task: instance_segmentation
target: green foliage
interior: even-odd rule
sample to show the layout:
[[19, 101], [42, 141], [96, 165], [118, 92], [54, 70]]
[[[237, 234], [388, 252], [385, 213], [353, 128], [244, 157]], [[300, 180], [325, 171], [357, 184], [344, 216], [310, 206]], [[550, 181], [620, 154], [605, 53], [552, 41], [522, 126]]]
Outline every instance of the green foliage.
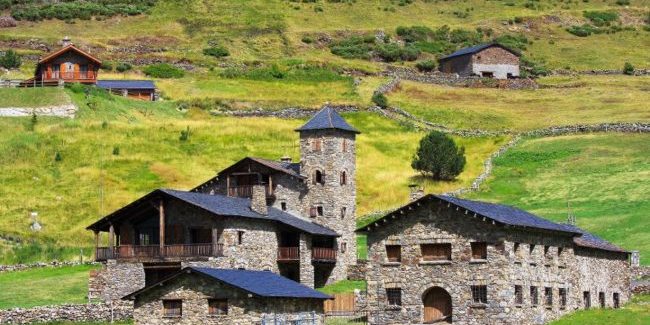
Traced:
[[185, 142], [189, 140], [190, 136], [190, 129], [188, 125], [185, 130], [181, 130], [180, 134], [179, 139], [181, 142]]
[[382, 108], [384, 108], [388, 107], [388, 100], [386, 96], [382, 93], [379, 92], [375, 92], [372, 97], [371, 99], [373, 103]]
[[452, 180], [464, 170], [466, 160], [463, 147], [458, 148], [453, 139], [446, 134], [436, 131], [432, 131], [421, 139], [419, 146], [411, 164], [412, 168], [427, 176], [431, 177], [436, 180]]
[[317, 290], [327, 294], [347, 293], [351, 293], [356, 290], [365, 291], [366, 289], [366, 281], [342, 280], [343, 281], [336, 282], [321, 288], [317, 288]]
[[303, 36], [301, 39], [302, 42], [306, 44], [310, 44], [314, 42], [314, 39], [312, 37], [308, 36]]
[[68, 21], [75, 19], [89, 20], [93, 17], [110, 17], [118, 15], [128, 16], [137, 15], [144, 13], [157, 2], [154, 0], [112, 0], [94, 1], [70, 0], [58, 2], [29, 0], [24, 0], [20, 1], [13, 1], [13, 5], [11, 5], [11, 14], [15, 19], [20, 20], [37, 21], [49, 19], [56, 19]]
[[419, 71], [424, 72], [430, 72], [436, 69], [437, 64], [435, 60], [424, 60], [426, 61], [421, 61], [416, 63], [416, 67]]
[[169, 64], [165, 63], [156, 64], [150, 65], [144, 68], [143, 71], [146, 75], [156, 78], [182, 78], [185, 74], [184, 70], [181, 69]]
[[212, 56], [217, 58], [226, 57], [230, 55], [229, 51], [224, 47], [219, 45], [218, 45], [207, 48], [206, 47], [203, 51], [204, 56], [205, 55]]
[[479, 44], [483, 42], [485, 37], [492, 34], [492, 29], [478, 29], [473, 31], [462, 29], [451, 29], [446, 25], [433, 30], [429, 27], [421, 26], [413, 26], [409, 27], [399, 26], [396, 30], [397, 35], [408, 44], [411, 44], [420, 51], [439, 55], [448, 54], [458, 49]]
[[22, 62], [20, 56], [13, 50], [9, 49], [1, 56], [0, 57], [0, 66], [5, 68], [8, 69], [16, 69], [20, 67]]
[[395, 43], [391, 43], [389, 44], [381, 44], [376, 47], [376, 55], [384, 61], [387, 62], [393, 62], [402, 60], [405, 61], [412, 61], [416, 60], [421, 50], [413, 46], [401, 46]]
[[589, 24], [584, 24], [582, 25], [571, 26], [566, 29], [569, 33], [581, 37], [586, 37], [592, 34], [597, 34], [601, 33], [600, 29]]
[[120, 154], [120, 150], [119, 146], [114, 146], [112, 152], [113, 155], [115, 156], [119, 156]]
[[516, 51], [520, 53], [526, 50], [527, 46], [529, 42], [528, 38], [522, 34], [512, 35], [514, 34], [507, 34], [496, 37], [494, 40], [494, 42], [504, 46], [512, 50]]
[[616, 3], [617, 5], [621, 6], [625, 6], [630, 5], [630, 1], [628, 0], [617, 0]]
[[589, 19], [594, 25], [599, 26], [609, 26], [613, 22], [618, 21], [619, 17], [618, 13], [614, 11], [585, 11], [583, 14], [585, 18]]
[[521, 56], [520, 59], [521, 72], [520, 73], [522, 77], [538, 77], [545, 76], [549, 75], [551, 71], [545, 65], [540, 62], [532, 60], [526, 56]]
[[330, 45], [331, 53], [348, 59], [368, 59], [371, 57], [371, 53], [375, 46], [375, 40], [374, 36], [370, 35], [368, 36], [352, 36], [336, 42], [334, 42]]
[[38, 118], [36, 114], [34, 113], [32, 113], [32, 115], [27, 125], [26, 126], [26, 130], [31, 132], [35, 131], [37, 123], [38, 123]]
[[119, 72], [125, 72], [131, 70], [132, 68], [131, 64], [124, 62], [120, 62], [120, 63], [116, 65], [115, 69]]
[[54, 157], [54, 161], [57, 162], [61, 162], [63, 159], [61, 153], [58, 151], [56, 151]]
[[631, 63], [627, 62], [624, 65], [623, 69], [623, 73], [627, 75], [634, 75], [635, 68], [634, 67]]
[[114, 63], [110, 61], [102, 61], [102, 63], [100, 67], [100, 69], [107, 71], [112, 71], [114, 67]]

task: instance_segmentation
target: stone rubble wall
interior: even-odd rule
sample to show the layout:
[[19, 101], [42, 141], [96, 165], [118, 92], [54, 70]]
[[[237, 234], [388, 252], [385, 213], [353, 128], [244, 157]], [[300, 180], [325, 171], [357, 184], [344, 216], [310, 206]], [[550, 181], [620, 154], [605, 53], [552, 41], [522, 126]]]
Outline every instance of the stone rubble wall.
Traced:
[[73, 104], [63, 104], [65, 105], [50, 106], [30, 108], [26, 107], [12, 107], [0, 108], [0, 117], [22, 117], [35, 115], [40, 116], [50, 116], [59, 117], [74, 118], [77, 111], [77, 107]]
[[484, 78], [476, 76], [463, 76], [453, 73], [445, 73], [437, 71], [426, 73], [422, 73], [416, 70], [408, 68], [389, 66], [381, 75], [392, 77], [396, 79], [402, 79], [421, 83], [442, 85], [460, 87], [483, 88], [523, 89], [536, 89], [539, 87], [535, 80], [528, 78], [521, 78], [497, 80], [490, 78]]
[[[624, 74], [622, 70], [592, 70], [574, 71], [561, 69], [552, 71], [552, 74], [557, 75], [622, 75]], [[634, 76], [639, 76], [650, 75], [650, 69], [634, 69]]]
[[82, 265], [97, 265], [100, 263], [92, 262], [82, 262], [84, 263], [76, 262], [62, 262], [55, 261], [47, 263], [42, 262], [27, 264], [4, 265], [0, 265], [0, 273], [6, 272], [10, 272], [27, 270], [36, 268], [53, 267], [75, 266]]
[[[291, 119], [304, 118], [313, 116], [315, 111], [313, 108], [301, 107], [292, 107], [276, 110], [260, 107], [255, 109], [247, 110], [221, 110], [212, 112], [213, 115], [226, 115], [236, 117], [273, 117], [287, 119]], [[355, 112], [359, 111], [359, 107], [352, 105], [331, 105], [327, 104], [326, 106], [332, 107], [339, 113]]]
[[359, 281], [364, 280], [365, 282], [366, 277], [368, 261], [366, 260], [357, 260], [357, 261], [356, 265], [352, 265], [348, 266], [348, 271], [347, 279], [350, 280], [355, 281]]
[[636, 267], [632, 267], [632, 278], [635, 279], [646, 278], [650, 281], [650, 266], [640, 266]]
[[94, 321], [99, 321], [108, 322], [112, 320], [124, 320], [131, 319], [133, 314], [133, 304], [130, 302], [117, 301], [112, 303], [71, 304], [52, 306], [42, 306], [30, 308], [17, 308], [4, 310], [0, 310], [0, 324], [22, 324], [45, 323], [61, 321], [79, 322]]

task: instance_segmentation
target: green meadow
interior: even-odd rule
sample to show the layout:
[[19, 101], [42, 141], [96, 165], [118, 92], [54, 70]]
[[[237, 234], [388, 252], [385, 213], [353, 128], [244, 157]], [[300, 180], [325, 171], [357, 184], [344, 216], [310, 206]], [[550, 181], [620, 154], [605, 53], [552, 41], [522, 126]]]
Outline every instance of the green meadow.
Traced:
[[634, 296], [631, 301], [620, 309], [594, 309], [578, 311], [559, 320], [550, 323], [550, 325], [566, 325], [579, 324], [602, 325], [644, 325], [650, 323], [650, 295], [646, 295]]

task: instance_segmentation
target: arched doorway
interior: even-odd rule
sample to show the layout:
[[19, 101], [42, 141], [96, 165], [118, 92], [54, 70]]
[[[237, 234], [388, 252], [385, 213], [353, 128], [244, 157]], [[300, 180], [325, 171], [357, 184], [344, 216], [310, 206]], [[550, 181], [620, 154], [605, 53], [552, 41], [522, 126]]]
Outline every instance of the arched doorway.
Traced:
[[433, 287], [426, 291], [423, 297], [424, 313], [423, 322], [428, 324], [437, 323], [452, 323], [452, 304], [451, 297], [447, 291], [439, 287]]

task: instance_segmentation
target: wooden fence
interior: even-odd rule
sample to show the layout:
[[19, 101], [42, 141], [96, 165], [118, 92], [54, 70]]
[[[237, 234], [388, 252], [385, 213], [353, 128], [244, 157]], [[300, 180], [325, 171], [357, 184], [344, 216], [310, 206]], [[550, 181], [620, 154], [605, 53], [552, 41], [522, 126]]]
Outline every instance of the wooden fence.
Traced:
[[356, 306], [355, 303], [355, 293], [345, 293], [343, 294], [334, 294], [334, 299], [330, 300], [326, 300], [324, 303], [324, 311], [326, 315], [331, 315], [354, 314]]

